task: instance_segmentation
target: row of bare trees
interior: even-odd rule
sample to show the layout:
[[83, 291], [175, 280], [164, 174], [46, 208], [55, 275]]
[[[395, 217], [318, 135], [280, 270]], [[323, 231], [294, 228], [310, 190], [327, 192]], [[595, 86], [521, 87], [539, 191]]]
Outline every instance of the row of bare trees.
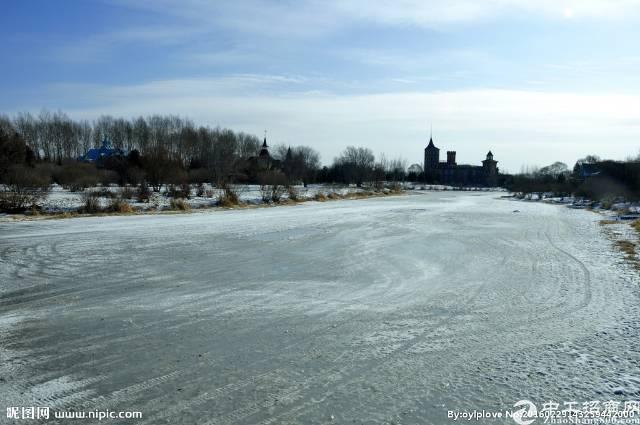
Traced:
[[[254, 183], [285, 186], [302, 183], [339, 183], [360, 185], [371, 182], [379, 183], [386, 180], [398, 181], [405, 179], [406, 161], [400, 159], [388, 160], [382, 155], [377, 161], [371, 149], [350, 146], [329, 166], [321, 167], [319, 152], [307, 146], [275, 145], [270, 150], [275, 168], [270, 166], [265, 170], [254, 170], [256, 162], [248, 159], [259, 155], [261, 142], [256, 136], [227, 129], [198, 126], [188, 119], [171, 115], [158, 115], [129, 119], [102, 116], [93, 121], [72, 119], [62, 111], [52, 112], [44, 110], [37, 115], [22, 112], [12, 118], [0, 115], [0, 131], [5, 139], [4, 146], [22, 152], [26, 149], [28, 160], [22, 161], [8, 172], [2, 164], [16, 162], [0, 151], [0, 185], [31, 175], [39, 177], [39, 187], [44, 187], [47, 181], [56, 183], [75, 191], [100, 184], [138, 185], [144, 184], [159, 192], [164, 185], [196, 184], [210, 182], [224, 188], [233, 183]], [[105, 137], [126, 154], [106, 157], [94, 165], [78, 161], [90, 148], [99, 147]]]
[[329, 168], [324, 168], [321, 173], [321, 181], [339, 182], [349, 184], [355, 184], [360, 186], [367, 182], [372, 182], [379, 185], [384, 181], [393, 181], [398, 182], [406, 179], [407, 160], [399, 158], [389, 160], [383, 153], [377, 161], [372, 150], [368, 148], [360, 147], [348, 146], [334, 161], [333, 165]]
[[549, 193], [559, 196], [573, 195], [590, 199], [594, 201], [602, 201], [611, 202], [616, 199], [636, 200], [640, 199], [640, 155], [636, 157], [630, 157], [623, 161], [603, 160], [595, 155], [589, 155], [578, 160], [571, 171], [565, 163], [557, 162], [541, 168], [535, 167], [523, 167], [519, 174], [503, 176], [503, 186], [512, 192], [524, 195], [534, 193], [538, 194]]
[[235, 133], [230, 130], [197, 126], [190, 120], [177, 116], [154, 115], [146, 118], [140, 117], [130, 120], [108, 116], [103, 116], [91, 122], [87, 120], [74, 121], [62, 111], [52, 112], [43, 109], [36, 117], [30, 113], [19, 113], [12, 119], [6, 116], [0, 116], [0, 127], [8, 134], [18, 132], [35, 153], [37, 160], [56, 162], [78, 158], [91, 148], [99, 146], [103, 138], [109, 138], [115, 147], [128, 152], [136, 150], [143, 156], [161, 155], [187, 166], [194, 162], [211, 163], [235, 156], [246, 157], [257, 154], [260, 145], [257, 137], [243, 133]]

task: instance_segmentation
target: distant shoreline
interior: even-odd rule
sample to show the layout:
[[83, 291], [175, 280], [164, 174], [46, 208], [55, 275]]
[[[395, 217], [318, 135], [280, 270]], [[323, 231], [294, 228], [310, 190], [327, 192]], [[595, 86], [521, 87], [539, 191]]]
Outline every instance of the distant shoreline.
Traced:
[[[0, 215], [0, 221], [10, 222], [44, 220], [50, 220], [74, 218], [119, 216], [134, 216], [157, 215], [184, 214], [211, 211], [222, 211], [277, 207], [282, 206], [293, 206], [310, 202], [324, 202], [342, 200], [354, 200], [403, 195], [408, 191], [404, 189], [393, 189], [385, 188], [377, 191], [365, 189], [358, 191], [349, 191], [341, 193], [333, 188], [324, 188], [309, 198], [301, 198], [294, 200], [286, 198], [276, 202], [261, 202], [241, 201], [235, 205], [221, 205], [212, 200], [209, 204], [203, 204], [193, 207], [181, 203], [182, 207], [165, 206], [158, 208], [138, 208], [134, 206], [128, 211], [112, 211], [105, 209], [94, 212], [85, 212], [80, 209], [72, 210], [54, 210], [50, 211], [30, 210], [20, 213], [8, 213]], [[173, 199], [169, 199], [169, 205], [173, 204]]]

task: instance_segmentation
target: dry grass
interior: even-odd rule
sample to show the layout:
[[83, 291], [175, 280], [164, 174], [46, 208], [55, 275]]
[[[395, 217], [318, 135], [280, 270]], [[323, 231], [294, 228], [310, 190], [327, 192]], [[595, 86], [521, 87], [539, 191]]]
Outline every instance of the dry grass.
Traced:
[[634, 220], [631, 224], [631, 225], [634, 229], [635, 230], [640, 233], [640, 220]]
[[365, 198], [377, 196], [380, 196], [380, 193], [378, 193], [371, 191], [366, 191], [362, 192], [357, 192], [354, 194], [355, 198]]
[[228, 186], [222, 186], [223, 191], [220, 195], [218, 199], [218, 205], [220, 206], [229, 208], [238, 206], [240, 203], [239, 195], [235, 190]]
[[322, 202], [327, 200], [327, 196], [323, 193], [319, 192], [315, 194], [314, 199], [316, 201]]
[[78, 216], [78, 213], [76, 212], [69, 212], [67, 211], [63, 212], [54, 214], [47, 218], [56, 219], [64, 219], [76, 217]]
[[614, 243], [618, 249], [625, 254], [625, 259], [631, 263], [637, 270], [640, 270], [640, 259], [638, 259], [636, 252], [636, 244], [630, 241], [626, 240], [619, 240]]
[[616, 245], [620, 250], [626, 254], [628, 255], [626, 256], [634, 257], [636, 252], [635, 250], [636, 246], [633, 242], [626, 240], [618, 240], [617, 242], [616, 240]]
[[189, 211], [191, 210], [191, 206], [183, 199], [179, 198], [177, 199], [171, 199], [170, 201], [170, 205], [171, 209], [175, 210], [184, 211]]
[[390, 192], [395, 193], [401, 193], [403, 190], [402, 185], [396, 182], [397, 183], [392, 183], [390, 186]]
[[620, 222], [616, 220], [600, 220], [599, 224], [602, 225], [608, 225], [617, 224]]
[[[150, 211], [138, 210], [131, 206], [129, 202], [116, 194], [108, 200], [107, 205], [103, 207], [100, 203], [99, 195], [106, 194], [105, 190], [98, 192], [87, 192], [83, 194], [84, 204], [78, 211], [66, 212], [45, 212], [35, 209], [28, 211], [28, 215], [35, 217], [42, 214], [43, 218], [59, 219], [70, 218], [88, 215], [133, 214], [154, 213]], [[320, 192], [316, 193], [312, 199], [321, 202], [330, 200], [353, 199], [360, 199], [385, 196], [396, 194], [395, 191], [376, 192], [369, 190], [365, 190], [357, 192], [349, 192], [343, 195], [334, 191]], [[250, 208], [257, 207], [240, 202], [238, 192], [231, 188], [224, 188], [218, 199], [218, 206], [229, 208]], [[309, 200], [299, 196], [299, 192], [294, 188], [283, 187], [283, 191], [289, 191], [289, 199], [280, 199], [279, 204], [293, 205]], [[185, 199], [181, 198], [170, 199], [170, 211], [179, 212], [191, 211], [191, 207]], [[640, 220], [631, 223], [640, 233]], [[602, 220], [600, 224], [613, 224], [618, 222], [610, 220]], [[212, 197], [214, 191], [208, 191], [207, 196]], [[145, 193], [145, 183], [140, 185]]]
[[130, 204], [124, 199], [120, 198], [116, 198], [111, 200], [107, 208], [107, 211], [116, 213], [125, 214], [133, 213], [134, 211]]

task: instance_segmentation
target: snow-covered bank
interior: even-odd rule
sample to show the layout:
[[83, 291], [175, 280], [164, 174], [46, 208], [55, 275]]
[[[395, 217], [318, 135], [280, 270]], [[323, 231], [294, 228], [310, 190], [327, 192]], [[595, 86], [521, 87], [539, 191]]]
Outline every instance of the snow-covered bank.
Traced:
[[[49, 196], [40, 206], [45, 212], [76, 211], [82, 207], [84, 203], [83, 197], [86, 193], [95, 192], [103, 193], [110, 192], [117, 198], [123, 189], [115, 185], [104, 188], [89, 188], [82, 192], [73, 192], [65, 189], [58, 185], [53, 185]], [[208, 184], [203, 184], [202, 193], [198, 194], [196, 186], [192, 185], [190, 195], [185, 201], [193, 208], [212, 207], [217, 205], [222, 190]], [[342, 195], [353, 193], [364, 192], [362, 188], [345, 186], [313, 185], [306, 187], [300, 185], [294, 187], [301, 199], [309, 200], [314, 198], [317, 194], [323, 194], [336, 193]], [[149, 210], [159, 210], [168, 209], [172, 198], [167, 195], [167, 188], [163, 187], [159, 192], [152, 192], [148, 202], [139, 202], [134, 195], [126, 201], [134, 208], [142, 211]], [[241, 202], [254, 205], [263, 203], [260, 185], [235, 185], [233, 188]], [[99, 201], [102, 206], [106, 206], [112, 197], [100, 196]], [[282, 195], [283, 199], [289, 198], [286, 190]]]
[[[70, 191], [54, 184], [48, 196], [44, 198], [33, 208], [18, 214], [0, 214], [0, 221], [23, 220], [28, 217], [45, 218], [68, 218], [80, 215], [100, 215], [116, 213], [151, 213], [181, 210], [199, 210], [220, 207], [229, 208], [289, 204], [310, 201], [320, 201], [344, 199], [358, 199], [403, 193], [404, 187], [396, 185], [386, 185], [380, 188], [363, 187], [340, 185], [318, 185], [282, 187], [277, 189], [277, 200], [271, 186], [245, 185], [234, 185], [229, 188], [237, 198], [236, 203], [228, 204], [223, 202], [224, 190], [207, 184], [191, 186], [188, 193], [178, 197], [172, 195], [170, 187], [163, 187], [159, 192], [149, 192], [142, 201], [136, 194], [137, 188], [113, 186], [88, 188], [79, 192]], [[92, 209], [88, 210], [89, 199], [92, 203]]]
[[[139, 187], [122, 187], [117, 185], [90, 187], [80, 191], [72, 191], [54, 183], [45, 197], [37, 203], [36, 207], [41, 212], [51, 214], [69, 212], [77, 212], [84, 207], [87, 195], [94, 194], [100, 207], [106, 209], [112, 199], [119, 198], [128, 204], [134, 211], [159, 211], [171, 209], [171, 201], [176, 198], [170, 194], [170, 187], [162, 186], [158, 192], [149, 191], [148, 199], [140, 200], [137, 194]], [[375, 191], [383, 192], [394, 191], [398, 188], [402, 190], [435, 191], [479, 191], [486, 192], [505, 191], [501, 188], [471, 187], [462, 187], [442, 185], [427, 185], [408, 182], [396, 183], [389, 183], [385, 182], [379, 190], [368, 186], [362, 187], [351, 185], [311, 184], [307, 186], [299, 185], [292, 186], [291, 190], [295, 193], [297, 200], [306, 201], [320, 198], [343, 197], [353, 195], [370, 194]], [[218, 206], [223, 190], [210, 184], [195, 185], [191, 184], [188, 196], [183, 197], [184, 202], [192, 209], [206, 208]], [[263, 190], [260, 185], [231, 185], [240, 202], [249, 205], [259, 205], [265, 203]], [[290, 198], [290, 192], [282, 187], [280, 197], [285, 201]]]
[[564, 205], [570, 208], [579, 209], [588, 209], [605, 213], [610, 212], [613, 219], [631, 220], [640, 218], [640, 202], [623, 200], [622, 199], [611, 202], [601, 202], [579, 197], [569, 196], [556, 196], [550, 193], [533, 193], [519, 196], [511, 192], [510, 197], [517, 200], [533, 202], [544, 202], [553, 204]]
[[581, 209], [595, 213], [600, 216], [600, 224], [604, 226], [603, 232], [607, 239], [620, 251], [624, 254], [624, 259], [633, 267], [640, 270], [640, 203], [620, 200], [609, 204], [597, 202], [582, 198], [575, 198], [571, 196], [563, 197], [557, 197], [550, 194], [530, 194], [524, 197], [519, 197], [512, 194], [504, 198], [509, 198], [517, 201], [532, 202], [539, 202], [556, 205], [562, 205], [572, 209]]

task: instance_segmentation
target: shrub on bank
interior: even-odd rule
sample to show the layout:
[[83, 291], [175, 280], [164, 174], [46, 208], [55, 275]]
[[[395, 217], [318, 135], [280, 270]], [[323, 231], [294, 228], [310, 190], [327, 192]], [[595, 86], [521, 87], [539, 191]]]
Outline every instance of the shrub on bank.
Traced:
[[13, 166], [5, 173], [4, 184], [0, 185], [0, 211], [11, 212], [21, 212], [29, 208], [34, 209], [39, 202], [46, 198], [50, 189], [50, 175], [42, 173], [40, 169], [26, 166]]
[[101, 187], [97, 189], [93, 189], [90, 191], [94, 196], [99, 197], [101, 197], [111, 199], [116, 197], [119, 195], [116, 192], [111, 190], [107, 187]]
[[167, 186], [166, 193], [165, 191], [166, 196], [176, 199], [181, 198], [186, 199], [190, 199], [191, 195], [191, 186], [187, 183], [181, 183], [183, 184], [175, 185], [171, 184]]
[[99, 194], [96, 192], [91, 191], [83, 193], [83, 206], [81, 209], [82, 212], [91, 214], [92, 213], [97, 213], [102, 211], [101, 202], [100, 204]]
[[288, 198], [293, 201], [299, 201], [300, 199], [299, 193], [297, 188], [295, 186], [291, 185], [290, 184], [287, 188]]
[[190, 211], [191, 207], [185, 199], [177, 198], [179, 199], [171, 199], [170, 202], [170, 206], [172, 210], [186, 211]]
[[133, 212], [133, 209], [129, 203], [125, 199], [121, 198], [114, 198], [110, 200], [107, 209], [109, 212], [124, 213], [129, 213]]
[[222, 192], [219, 197], [218, 201], [218, 205], [225, 207], [231, 207], [239, 205], [240, 202], [238, 192], [233, 188], [229, 185], [221, 185]]
[[327, 196], [323, 193], [321, 192], [317, 192], [314, 196], [313, 200], [314, 199], [316, 201], [322, 202], [327, 200]]
[[128, 199], [129, 200], [133, 198], [135, 194], [135, 190], [130, 186], [127, 185], [120, 190], [120, 197], [124, 199]]
[[149, 201], [151, 194], [151, 190], [148, 185], [146, 181], [143, 180], [137, 190], [136, 197], [139, 202], [143, 202], [145, 203], [149, 202]]
[[397, 182], [393, 182], [389, 187], [390, 191], [394, 193], [398, 193], [403, 191], [402, 185], [401, 184]]
[[270, 185], [261, 185], [260, 190], [261, 198], [264, 203], [278, 203], [281, 201], [286, 189], [285, 186], [278, 184], [274, 184]]
[[204, 183], [199, 183], [196, 188], [196, 196], [199, 197], [204, 197], [206, 192]]
[[100, 178], [98, 170], [94, 165], [75, 161], [65, 163], [61, 166], [54, 169], [53, 174], [54, 181], [58, 183], [63, 187], [68, 190], [76, 192], [82, 191], [89, 187], [95, 186], [100, 182]]

